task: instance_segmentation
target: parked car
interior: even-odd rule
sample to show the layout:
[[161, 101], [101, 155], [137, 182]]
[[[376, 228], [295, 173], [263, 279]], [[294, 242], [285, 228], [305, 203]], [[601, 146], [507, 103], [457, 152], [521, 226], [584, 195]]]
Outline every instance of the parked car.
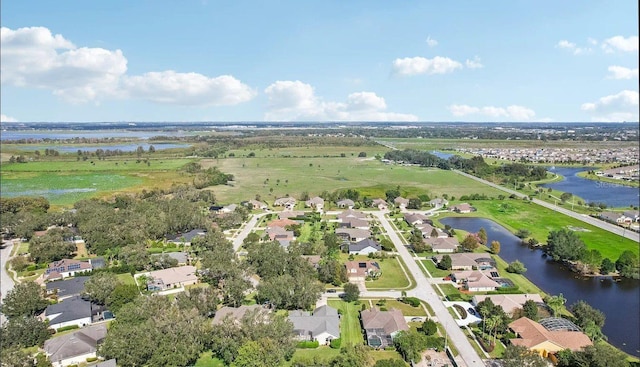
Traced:
[[330, 293], [335, 293], [338, 291], [335, 289], [329, 289], [325, 292]]
[[477, 314], [474, 308], [470, 307], [467, 311], [469, 312], [469, 314], [476, 316], [477, 316]]
[[414, 322], [422, 322], [422, 318], [420, 317], [414, 317], [409, 321]]

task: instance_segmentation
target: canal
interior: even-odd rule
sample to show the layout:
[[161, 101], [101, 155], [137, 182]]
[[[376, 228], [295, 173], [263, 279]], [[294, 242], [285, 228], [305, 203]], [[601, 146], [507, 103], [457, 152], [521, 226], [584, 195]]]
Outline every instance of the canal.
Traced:
[[640, 281], [628, 279], [617, 281], [606, 278], [584, 278], [555, 262], [548, 260], [542, 251], [538, 249], [531, 249], [527, 246], [521, 244], [521, 240], [503, 227], [491, 220], [480, 218], [458, 217], [451, 217], [438, 220], [443, 224], [470, 232], [477, 232], [481, 228], [485, 228], [488, 236], [488, 242], [495, 240], [500, 241], [501, 247], [499, 256], [508, 262], [519, 260], [527, 267], [526, 277], [548, 294], [555, 295], [562, 293], [567, 300], [567, 307], [579, 300], [584, 300], [593, 307], [602, 311], [606, 316], [606, 322], [603, 331], [610, 343], [630, 354], [636, 356], [640, 356]]

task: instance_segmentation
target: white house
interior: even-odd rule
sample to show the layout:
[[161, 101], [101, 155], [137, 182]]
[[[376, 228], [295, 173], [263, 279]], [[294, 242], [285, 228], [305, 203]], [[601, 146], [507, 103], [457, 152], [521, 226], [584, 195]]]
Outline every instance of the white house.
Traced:
[[83, 328], [70, 334], [54, 337], [45, 341], [44, 348], [46, 354], [54, 367], [60, 367], [72, 365], [77, 365], [87, 362], [87, 358], [92, 358], [96, 357], [98, 345], [106, 336], [107, 332], [106, 324], [100, 324]]

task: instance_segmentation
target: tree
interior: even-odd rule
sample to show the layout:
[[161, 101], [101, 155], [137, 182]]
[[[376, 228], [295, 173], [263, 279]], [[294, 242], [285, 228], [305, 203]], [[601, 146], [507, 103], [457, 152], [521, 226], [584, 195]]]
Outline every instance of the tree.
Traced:
[[524, 303], [523, 308], [523, 315], [528, 318], [534, 321], [538, 321], [538, 307], [535, 301], [531, 300], [528, 300]]
[[619, 271], [620, 275], [627, 277], [636, 279], [640, 277], [639, 270], [639, 265], [638, 256], [633, 252], [629, 250], [625, 250], [619, 257], [616, 261], [615, 264], [616, 269]]
[[373, 367], [406, 367], [406, 363], [403, 361], [399, 359], [385, 359], [381, 360], [377, 360]]
[[0, 366], [5, 367], [35, 367], [33, 359], [23, 351], [23, 349], [15, 346], [11, 347], [7, 346], [3, 342], [3, 348], [1, 352], [1, 357]]
[[515, 235], [520, 238], [523, 239], [530, 236], [530, 234], [531, 234], [529, 230], [520, 228], [522, 229], [518, 229]]
[[604, 275], [606, 275], [614, 271], [615, 269], [615, 263], [613, 262], [608, 258], [603, 258], [600, 267], [600, 273]]
[[372, 358], [369, 353], [368, 347], [361, 344], [356, 345], [348, 345], [341, 348], [340, 352], [331, 362], [330, 367], [366, 367], [370, 365], [372, 361]]
[[438, 268], [445, 270], [450, 270], [452, 266], [452, 260], [450, 256], [445, 254], [443, 256], [438, 264]]
[[602, 332], [601, 327], [597, 326], [594, 321], [589, 320], [583, 328], [583, 332], [594, 342], [596, 342], [602, 340], [607, 340], [607, 338]]
[[573, 314], [575, 318], [576, 324], [584, 329], [588, 322], [591, 321], [596, 325], [601, 328], [605, 325], [605, 317], [604, 313], [599, 310], [594, 308], [584, 301], [580, 300], [571, 305], [568, 310]]
[[527, 269], [521, 261], [515, 260], [509, 264], [507, 268], [506, 267], [507, 272], [519, 274], [523, 274], [525, 273]]
[[422, 203], [420, 199], [418, 198], [409, 198], [409, 202], [407, 204], [407, 208], [410, 209], [420, 209], [422, 205]]
[[24, 316], [35, 316], [43, 311], [49, 304], [44, 297], [42, 288], [34, 282], [29, 281], [29, 282], [18, 283], [6, 295], [2, 309], [2, 313], [9, 318]]
[[180, 293], [176, 297], [176, 304], [180, 310], [187, 310], [196, 309], [201, 316], [210, 318], [214, 316], [219, 302], [218, 296], [216, 290], [212, 287], [199, 287], [197, 288], [192, 288]]
[[358, 157], [363, 158], [361, 157], [366, 157], [367, 155], [367, 153], [363, 151], [361, 152], [359, 152]]
[[115, 289], [121, 283], [118, 278], [114, 273], [102, 272], [94, 274], [85, 282], [83, 295], [87, 297], [92, 301], [98, 304], [102, 305], [106, 304], [107, 299]]
[[502, 362], [504, 367], [546, 367], [547, 363], [537, 352], [531, 351], [527, 348], [523, 346], [516, 346], [511, 344], [506, 347], [504, 354]]
[[572, 198], [573, 195], [572, 194], [568, 192], [565, 192], [560, 195], [560, 200], [563, 202], [565, 202]]
[[491, 242], [491, 244], [490, 248], [492, 253], [496, 255], [499, 254], [501, 247], [501, 245], [499, 241], [495, 240]]
[[123, 263], [132, 267], [136, 270], [139, 271], [146, 269], [150, 263], [150, 257], [146, 249], [145, 245], [141, 243], [136, 244], [127, 246], [122, 248], [122, 249], [119, 253], [119, 258]]
[[546, 297], [544, 300], [548, 307], [551, 308], [554, 317], [556, 317], [566, 302], [566, 300], [561, 292], [559, 295], [555, 296]]
[[421, 352], [426, 349], [426, 336], [414, 330], [410, 330], [408, 331], [400, 331], [393, 340], [396, 348], [403, 357], [406, 362], [418, 362], [421, 358]]
[[472, 252], [476, 249], [478, 248], [479, 244], [477, 237], [471, 234], [470, 234], [461, 242], [460, 246], [464, 251], [468, 252]]
[[359, 299], [360, 291], [358, 285], [353, 283], [346, 283], [344, 287], [344, 298], [343, 296], [344, 301], [349, 302], [357, 301]]
[[427, 246], [422, 235], [422, 233], [420, 229], [416, 228], [414, 228], [411, 233], [411, 238], [410, 236], [409, 242], [413, 248], [414, 252], [419, 253], [426, 251]]
[[246, 342], [239, 348], [237, 356], [231, 366], [232, 367], [276, 367], [281, 365], [285, 361], [283, 353], [279, 353], [279, 348], [273, 340], [269, 338], [264, 338], [256, 341], [250, 340]]
[[586, 250], [586, 247], [583, 241], [578, 237], [576, 233], [567, 229], [562, 229], [557, 231], [553, 231], [548, 234], [546, 252], [556, 261], [573, 261], [582, 259]]
[[34, 346], [42, 346], [45, 340], [49, 338], [50, 334], [48, 328], [48, 324], [34, 317], [28, 316], [21, 316], [12, 318], [4, 324], [1, 330], [0, 337], [2, 348], [13, 346], [18, 346], [22, 348], [26, 348]]
[[335, 259], [329, 259], [322, 262], [318, 270], [318, 277], [321, 282], [333, 284], [335, 286], [339, 286], [344, 283], [348, 281], [346, 269], [340, 262]]
[[629, 367], [630, 365], [625, 354], [621, 351], [605, 343], [595, 343], [594, 345], [588, 346], [579, 351], [573, 352], [568, 349], [558, 352], [558, 367], [564, 367], [584, 366], [593, 367]]
[[485, 229], [483, 228], [485, 227], [481, 227], [477, 235], [478, 239], [478, 240], [482, 245], [486, 245], [487, 241], [487, 234]]
[[437, 331], [437, 323], [430, 319], [427, 319], [422, 325], [422, 329], [421, 329], [424, 334], [428, 336], [434, 335]]
[[122, 306], [135, 300], [140, 294], [137, 286], [120, 283], [113, 290], [106, 299], [106, 304], [111, 311], [117, 312]]

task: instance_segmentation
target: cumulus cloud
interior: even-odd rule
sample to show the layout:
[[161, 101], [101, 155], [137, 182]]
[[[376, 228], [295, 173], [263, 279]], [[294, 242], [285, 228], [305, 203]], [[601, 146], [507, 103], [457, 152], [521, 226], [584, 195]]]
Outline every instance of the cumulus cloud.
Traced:
[[588, 47], [579, 47], [574, 43], [570, 42], [567, 40], [560, 40], [556, 45], [557, 48], [565, 49], [571, 51], [574, 55], [578, 55], [590, 52], [592, 51], [592, 49]]
[[107, 98], [137, 98], [159, 103], [167, 103], [187, 105], [232, 105], [250, 100], [255, 96], [255, 92], [235, 78], [227, 75], [211, 77], [195, 73], [178, 73], [171, 71], [151, 72], [135, 76], [127, 75], [127, 60], [121, 50], [110, 50], [102, 48], [79, 47], [59, 34], [54, 35], [46, 27], [30, 27], [13, 30], [2, 26], [1, 31], [2, 52], [1, 57], [1, 80], [2, 84], [28, 88], [48, 89], [65, 100], [78, 103], [101, 100]]
[[448, 107], [453, 116], [460, 117], [471, 115], [487, 117], [494, 119], [500, 119], [514, 121], [526, 121], [535, 117], [535, 112], [531, 109], [517, 105], [512, 105], [505, 107], [486, 106], [482, 107], [478, 107], [466, 105], [455, 105], [455, 104]]
[[434, 39], [432, 39], [429, 35], [426, 41], [426, 42], [429, 47], [434, 47], [438, 45], [438, 41]]
[[639, 68], [632, 69], [620, 66], [609, 66], [608, 68], [609, 74], [608, 78], [613, 79], [637, 79], [639, 76]]
[[270, 121], [417, 121], [417, 116], [409, 114], [386, 112], [387, 105], [384, 99], [372, 92], [359, 92], [348, 95], [346, 102], [327, 102], [316, 96], [312, 85], [298, 81], [277, 81], [267, 87], [264, 92], [268, 99], [268, 111], [265, 115], [265, 120]]
[[639, 40], [638, 36], [631, 36], [626, 38], [622, 36], [618, 35], [604, 40], [601, 46], [605, 52], [610, 53], [617, 51], [628, 52], [637, 52]]
[[473, 60], [467, 59], [465, 63], [466, 67], [470, 69], [474, 69], [483, 68], [484, 66], [481, 62], [480, 58], [477, 56], [475, 56]]
[[18, 120], [10, 116], [8, 116], [4, 114], [0, 114], [0, 122], [18, 122]]
[[638, 91], [628, 90], [624, 90], [616, 94], [599, 98], [597, 101], [582, 104], [581, 109], [591, 114], [593, 121], [611, 122], [630, 121], [638, 121], [638, 117], [639, 95]]
[[426, 74], [430, 75], [435, 74], [444, 74], [452, 72], [463, 67], [461, 63], [446, 57], [437, 56], [431, 59], [422, 57], [400, 58], [393, 61], [393, 70], [395, 74], [406, 76], [410, 76], [422, 74]]

